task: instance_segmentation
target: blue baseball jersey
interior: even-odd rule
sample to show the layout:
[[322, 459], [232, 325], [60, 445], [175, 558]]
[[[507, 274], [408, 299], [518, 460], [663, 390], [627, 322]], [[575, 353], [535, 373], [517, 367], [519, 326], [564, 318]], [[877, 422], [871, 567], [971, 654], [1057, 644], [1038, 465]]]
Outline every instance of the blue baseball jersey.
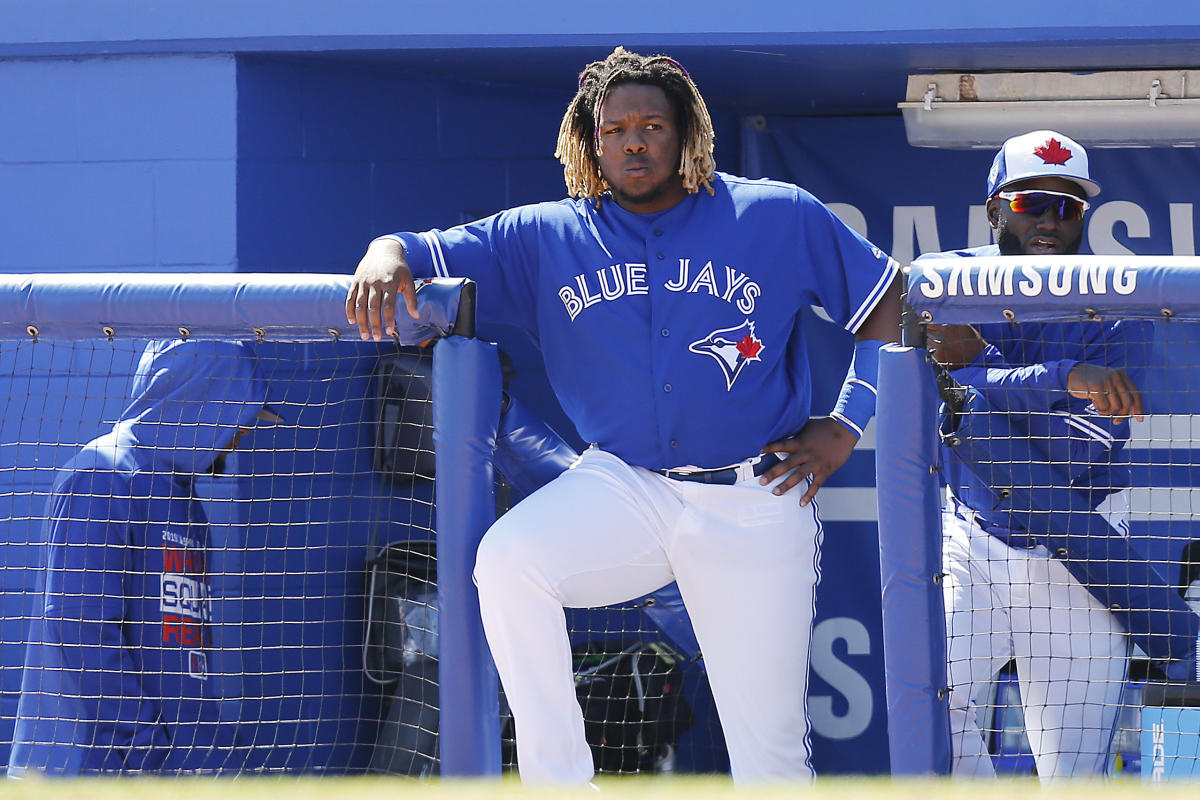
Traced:
[[[950, 373], [957, 382], [980, 391], [994, 410], [1013, 413], [1013, 418], [1044, 442], [1053, 457], [1068, 470], [1074, 487], [1096, 489], [1097, 500], [1130, 484], [1130, 473], [1123, 450], [1129, 439], [1129, 423], [1115, 424], [1110, 417], [1099, 415], [1089, 401], [1067, 394], [1067, 377], [1076, 363], [1087, 362], [1125, 371], [1136, 386], [1141, 386], [1153, 341], [1153, 326], [1146, 322], [1123, 320], [1111, 323], [1089, 322], [1051, 323], [993, 323], [974, 326], [989, 345], [969, 364]], [[1017, 516], [999, 509], [1004, 500], [959, 460], [951, 448], [942, 447], [946, 481], [957, 498], [976, 513], [984, 530], [1014, 546], [1031, 546], [1036, 542], [1027, 535]], [[917, 260], [1000, 255], [998, 246], [991, 246], [926, 255]]]
[[450, 230], [398, 234], [415, 277], [464, 276], [479, 283], [479, 317], [524, 328], [537, 341], [558, 400], [583, 437], [631, 464], [656, 469], [689, 466], [714, 469], [756, 455], [768, 442], [798, 432], [810, 416], [811, 371], [799, 316], [802, 307], [817, 304], [848, 331], [856, 332], [883, 295], [898, 269], [894, 261], [845, 225], [807, 191], [786, 183], [716, 174], [711, 197], [704, 189], [661, 213], [630, 213], [606, 196], [601, 203], [579, 199], [523, 206]]

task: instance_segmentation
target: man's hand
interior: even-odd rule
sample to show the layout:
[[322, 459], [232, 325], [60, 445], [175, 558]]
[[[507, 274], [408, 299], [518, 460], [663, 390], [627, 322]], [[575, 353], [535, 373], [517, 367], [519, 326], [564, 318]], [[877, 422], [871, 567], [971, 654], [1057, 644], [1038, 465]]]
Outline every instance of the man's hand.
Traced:
[[967, 365], [985, 348], [987, 343], [973, 326], [964, 324], [952, 325], [927, 325], [926, 348], [935, 361], [950, 370], [958, 369]]
[[415, 285], [400, 242], [391, 238], [380, 238], [372, 241], [356, 269], [346, 300], [347, 321], [358, 326], [362, 340], [371, 338], [379, 342], [385, 332], [389, 337], [395, 334], [395, 309], [397, 293], [403, 296], [409, 315], [414, 318], [418, 316]]
[[1070, 371], [1067, 382], [1067, 390], [1073, 397], [1090, 400], [1099, 414], [1112, 417], [1114, 423], [1120, 423], [1131, 417], [1143, 421], [1144, 410], [1143, 401], [1139, 391], [1124, 371], [1079, 361]]
[[763, 448], [763, 453], [776, 453], [786, 456], [786, 460], [766, 472], [760, 479], [760, 484], [765, 485], [782, 475], [792, 473], [772, 491], [777, 495], [782, 495], [811, 475], [811, 484], [800, 501], [800, 505], [808, 505], [827, 478], [847, 461], [859, 438], [832, 417], [811, 418], [799, 433], [793, 436], [773, 442]]

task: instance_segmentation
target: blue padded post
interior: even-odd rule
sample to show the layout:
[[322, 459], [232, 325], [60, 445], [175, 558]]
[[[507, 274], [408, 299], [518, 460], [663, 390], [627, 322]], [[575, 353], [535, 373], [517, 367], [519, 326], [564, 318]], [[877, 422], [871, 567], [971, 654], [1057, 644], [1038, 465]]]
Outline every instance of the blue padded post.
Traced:
[[881, 348], [877, 421], [877, 480], [885, 663], [890, 761], [893, 775], [949, 774], [950, 752], [944, 608], [940, 577], [942, 572], [939, 482], [933, 469], [938, 462], [938, 395], [935, 380], [923, 349], [889, 345]]
[[[481, 623], [478, 594], [472, 576], [478, 543], [495, 518], [492, 458], [501, 403], [501, 376], [497, 347], [491, 343], [455, 336], [438, 340], [434, 354], [432, 377], [434, 436], [436, 450], [439, 634], [440, 725], [439, 742], [442, 776], [499, 775], [501, 766], [498, 681]], [[453, 496], [455, 502], [439, 502]]]

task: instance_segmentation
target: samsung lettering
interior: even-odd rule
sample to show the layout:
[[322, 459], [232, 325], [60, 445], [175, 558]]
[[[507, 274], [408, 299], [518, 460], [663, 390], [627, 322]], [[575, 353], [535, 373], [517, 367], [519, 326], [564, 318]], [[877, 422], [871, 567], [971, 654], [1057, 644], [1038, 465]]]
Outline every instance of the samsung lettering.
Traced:
[[1040, 267], [1024, 260], [1009, 264], [955, 265], [949, 268], [925, 266], [918, 289], [925, 298], [933, 299], [949, 296], [1022, 296], [1026, 297], [1109, 294], [1130, 295], [1137, 289], [1137, 268], [1115, 264], [1056, 264]]

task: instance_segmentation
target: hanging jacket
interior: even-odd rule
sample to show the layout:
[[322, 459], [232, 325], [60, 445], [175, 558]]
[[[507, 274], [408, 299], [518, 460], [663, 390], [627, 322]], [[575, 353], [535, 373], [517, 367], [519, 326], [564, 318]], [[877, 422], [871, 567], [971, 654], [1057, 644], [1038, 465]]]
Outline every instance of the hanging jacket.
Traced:
[[8, 776], [19, 777], [29, 770], [54, 774], [214, 770], [230, 752], [232, 723], [219, 725], [219, 703], [208, 683], [213, 605], [206, 570], [209, 523], [192, 489], [196, 475], [209, 469], [240, 428], [249, 426], [266, 401], [266, 385], [256, 377], [253, 353], [239, 342], [153, 341], [143, 354], [134, 377], [130, 402], [110, 432], [85, 445], [57, 474], [47, 506], [41, 609], [31, 624]]

